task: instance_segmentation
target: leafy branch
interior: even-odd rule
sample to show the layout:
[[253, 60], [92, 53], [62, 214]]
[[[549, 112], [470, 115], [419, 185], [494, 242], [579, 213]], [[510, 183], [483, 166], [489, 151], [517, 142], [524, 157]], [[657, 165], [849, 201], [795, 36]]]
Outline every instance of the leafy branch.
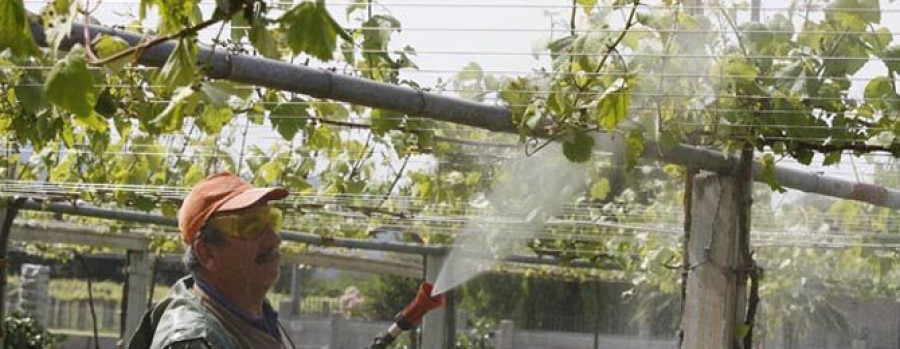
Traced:
[[[127, 49], [102, 59], [91, 59], [87, 63], [96, 66], [102, 66], [138, 52], [145, 50], [151, 47], [165, 42], [170, 40], [177, 39], [196, 34], [196, 33], [225, 19], [220, 15], [215, 15], [209, 19], [194, 26], [185, 28], [180, 31], [167, 35], [160, 36]], [[89, 42], [88, 26], [85, 24], [85, 42]]]

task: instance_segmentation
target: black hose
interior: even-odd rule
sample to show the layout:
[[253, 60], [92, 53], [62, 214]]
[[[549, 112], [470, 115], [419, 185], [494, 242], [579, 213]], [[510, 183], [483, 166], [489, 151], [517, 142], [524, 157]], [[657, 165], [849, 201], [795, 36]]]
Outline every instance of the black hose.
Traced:
[[96, 315], [93, 298], [92, 292], [92, 288], [91, 273], [89, 268], [86, 262], [81, 254], [77, 252], [74, 252], [74, 256], [81, 264], [83, 268], [86, 275], [87, 282], [87, 286], [89, 301], [89, 306], [91, 314], [92, 320], [94, 341], [95, 349], [100, 349]]

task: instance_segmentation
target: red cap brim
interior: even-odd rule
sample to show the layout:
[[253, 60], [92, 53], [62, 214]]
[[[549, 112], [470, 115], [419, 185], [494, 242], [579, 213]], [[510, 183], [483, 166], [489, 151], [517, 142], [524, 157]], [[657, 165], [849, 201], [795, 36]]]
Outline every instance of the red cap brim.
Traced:
[[288, 190], [281, 188], [253, 188], [231, 198], [216, 210], [218, 212], [231, 211], [243, 209], [254, 205], [263, 200], [279, 200], [288, 196]]

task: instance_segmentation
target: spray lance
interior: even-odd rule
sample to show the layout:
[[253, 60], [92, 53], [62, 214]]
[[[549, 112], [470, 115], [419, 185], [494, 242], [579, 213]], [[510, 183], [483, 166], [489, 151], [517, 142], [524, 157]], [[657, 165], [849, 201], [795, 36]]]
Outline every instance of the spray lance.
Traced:
[[367, 349], [385, 349], [397, 338], [402, 331], [410, 330], [428, 311], [441, 307], [444, 303], [444, 294], [432, 296], [433, 285], [427, 282], [423, 282], [420, 286], [417, 294], [413, 300], [401, 311], [394, 317], [394, 322], [385, 333], [375, 338], [373, 344]]

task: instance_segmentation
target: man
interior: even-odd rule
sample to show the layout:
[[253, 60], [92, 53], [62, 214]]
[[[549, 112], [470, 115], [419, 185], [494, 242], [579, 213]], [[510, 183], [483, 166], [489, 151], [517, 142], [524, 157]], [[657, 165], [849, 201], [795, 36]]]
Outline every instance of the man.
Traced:
[[277, 314], [265, 298], [265, 294], [278, 278], [280, 265], [279, 236], [282, 220], [281, 211], [269, 205], [269, 201], [284, 199], [289, 193], [283, 188], [255, 188], [231, 173], [223, 172], [212, 175], [195, 185], [186, 197], [178, 214], [179, 228], [186, 247], [184, 262], [191, 274], [175, 283], [165, 299], [148, 312], [129, 344], [129, 348], [176, 349], [185, 348], [288, 348], [294, 346], [285, 330], [277, 320]]

